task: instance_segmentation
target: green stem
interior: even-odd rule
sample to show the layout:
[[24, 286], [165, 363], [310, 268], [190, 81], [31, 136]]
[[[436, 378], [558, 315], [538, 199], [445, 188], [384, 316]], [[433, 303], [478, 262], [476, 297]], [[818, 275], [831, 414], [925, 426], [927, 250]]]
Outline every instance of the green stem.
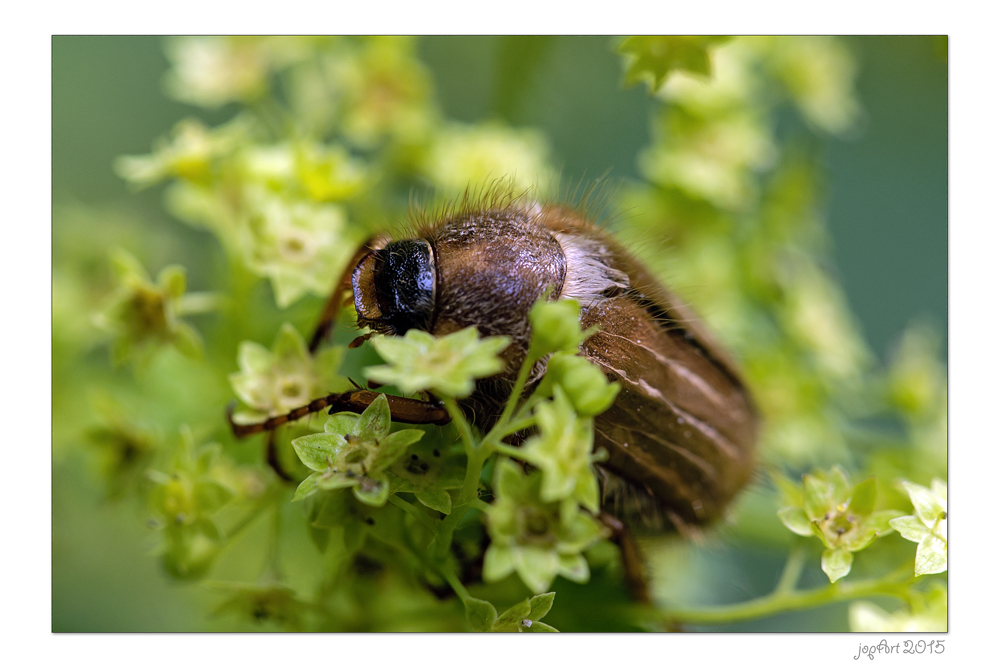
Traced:
[[774, 590], [775, 593], [789, 593], [794, 591], [802, 571], [806, 558], [806, 548], [800, 541], [790, 553], [778, 582]]
[[485, 512], [489, 511], [491, 506], [487, 503], [477, 498], [475, 498], [470, 501], [470, 506], [475, 509]]
[[503, 428], [509, 421], [517, 406], [525, 386], [530, 373], [535, 364], [536, 359], [530, 354], [523, 362], [517, 378], [499, 421], [489, 435], [491, 436], [497, 431]]
[[390, 495], [389, 502], [398, 507], [408, 514], [412, 516], [433, 533], [437, 533], [438, 526], [427, 514], [412, 504], [400, 498], [396, 495]]
[[454, 399], [450, 398], [443, 398], [443, 402], [453, 422], [458, 430], [467, 454], [471, 458], [473, 453], [476, 448], [471, 428], [463, 413]]
[[439, 570], [442, 576], [452, 588], [463, 603], [472, 597], [467, 590], [457, 577], [453, 571], [446, 567], [441, 567]]
[[776, 589], [770, 594], [751, 601], [705, 609], [676, 609], [664, 611], [662, 616], [669, 622], [703, 625], [729, 624], [797, 610], [806, 609], [826, 604], [874, 596], [885, 596], [908, 600], [908, 587], [917, 579], [911, 575], [905, 579], [899, 581], [897, 571], [880, 578], [856, 582], [839, 582], [823, 587], [806, 591], [787, 591]]
[[520, 459], [523, 453], [521, 449], [502, 443], [497, 443], [493, 445], [493, 450], [502, 454]]

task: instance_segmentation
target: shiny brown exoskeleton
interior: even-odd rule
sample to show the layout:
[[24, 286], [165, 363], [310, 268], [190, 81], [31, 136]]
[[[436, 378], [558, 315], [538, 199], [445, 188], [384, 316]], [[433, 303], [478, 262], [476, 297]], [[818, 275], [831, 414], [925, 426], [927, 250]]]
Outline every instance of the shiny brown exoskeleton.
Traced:
[[[607, 449], [608, 459], [599, 464], [605, 512], [637, 530], [654, 530], [707, 523], [717, 518], [752, 475], [758, 418], [751, 399], [733, 364], [687, 308], [611, 237], [569, 206], [519, 203], [510, 200], [465, 205], [406, 239], [375, 242], [364, 248], [350, 276], [359, 325], [387, 335], [400, 335], [415, 327], [439, 336], [475, 325], [481, 336], [504, 335], [513, 341], [503, 354], [506, 371], [478, 382], [475, 393], [461, 404], [476, 426], [487, 430], [501, 413], [530, 342], [529, 310], [548, 289], [551, 299], [576, 298], [581, 304], [580, 326], [600, 329], [582, 344], [580, 353], [600, 366], [622, 388], [612, 408], [595, 418], [595, 448]], [[442, 409], [427, 402], [425, 418], [421, 419], [419, 401], [408, 402], [392, 413], [397, 420], [441, 423]], [[316, 400], [316, 409], [353, 410], [351, 402], [364, 403], [356, 391]], [[326, 334], [342, 298], [342, 288], [333, 294], [312, 343], [315, 348]], [[292, 414], [268, 420], [277, 423], [240, 427], [239, 435], [265, 430], [313, 411], [309, 405]], [[526, 392], [530, 392], [544, 371], [544, 360], [536, 368]]]

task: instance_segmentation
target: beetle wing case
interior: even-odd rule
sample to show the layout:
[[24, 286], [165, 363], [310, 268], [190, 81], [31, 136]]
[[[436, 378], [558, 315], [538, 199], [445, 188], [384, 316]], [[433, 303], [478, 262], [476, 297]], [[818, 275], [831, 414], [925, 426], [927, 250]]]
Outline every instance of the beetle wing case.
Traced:
[[758, 417], [751, 398], [729, 357], [712, 339], [699, 320], [651, 275], [642, 264], [608, 235], [570, 208], [545, 207], [538, 221], [561, 238], [569, 237], [575, 245], [591, 248], [591, 260], [626, 275], [627, 288], [580, 295], [566, 290], [560, 295], [581, 300], [581, 328], [597, 325], [600, 330], [583, 343], [582, 352], [623, 387], [613, 406], [595, 419], [595, 447], [605, 447], [610, 457], [602, 466], [604, 503], [609, 510], [635, 527], [662, 528], [664, 518], [678, 527], [715, 520], [752, 475]]

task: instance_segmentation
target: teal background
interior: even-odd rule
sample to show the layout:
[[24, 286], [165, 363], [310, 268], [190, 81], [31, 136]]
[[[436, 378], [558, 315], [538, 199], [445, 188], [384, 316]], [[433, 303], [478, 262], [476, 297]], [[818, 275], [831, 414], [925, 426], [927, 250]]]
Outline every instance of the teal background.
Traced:
[[[868, 341], [883, 360], [908, 321], [923, 318], [946, 334], [947, 310], [947, 62], [943, 40], [926, 37], [857, 37], [846, 40], [861, 64], [857, 87], [866, 115], [862, 133], [850, 140], [830, 140], [826, 147], [828, 225], [833, 238], [831, 269], [839, 276]], [[607, 37], [436, 37], [423, 39], [419, 52], [431, 70], [444, 115], [464, 122], [498, 117], [513, 125], [538, 127], [550, 138], [554, 161], [566, 182], [605, 173], [622, 180], [639, 178], [634, 156], [649, 140], [650, 114], [654, 107], [644, 87], [622, 90], [620, 62]], [[212, 254], [207, 236], [170, 220], [161, 205], [159, 188], [132, 194], [110, 168], [116, 155], [148, 153], [153, 138], [167, 133], [178, 119], [196, 114], [212, 125], [229, 118], [230, 109], [208, 112], [168, 100], [160, 85], [168, 65], [159, 37], [53, 37], [52, 175], [54, 204], [76, 203], [127, 210], [145, 222], [144, 234], [170, 236], [183, 250], [192, 290], [207, 287]], [[199, 588], [172, 585], [157, 574], [158, 562], [146, 554], [144, 519], [138, 509], [104, 504], [96, 480], [79, 448], [72, 448], [53, 467], [53, 631], [177, 631], [228, 628], [224, 621], [203, 618], [204, 602], [212, 598]], [[772, 565], [750, 562], [725, 565], [740, 581]], [[843, 607], [809, 611], [832, 620], [845, 617]], [[764, 622], [743, 628], [795, 630]], [[66, 233], [55, 220], [54, 236]]]

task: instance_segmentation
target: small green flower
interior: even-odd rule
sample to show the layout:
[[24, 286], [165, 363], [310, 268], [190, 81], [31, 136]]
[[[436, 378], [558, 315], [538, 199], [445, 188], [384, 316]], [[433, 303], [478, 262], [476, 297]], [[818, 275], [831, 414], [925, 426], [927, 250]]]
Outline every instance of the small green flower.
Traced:
[[814, 535], [820, 539], [826, 547], [821, 560], [822, 568], [832, 582], [844, 577], [851, 569], [854, 553], [867, 547], [878, 537], [892, 531], [889, 521], [901, 513], [895, 510], [873, 511], [876, 498], [875, 478], [869, 478], [852, 487], [842, 469], [837, 466], [828, 471], [804, 475], [801, 499], [796, 499], [796, 506], [783, 507], [777, 514], [788, 529], [802, 536]]
[[947, 484], [938, 479], [933, 479], [930, 489], [905, 480], [901, 482], [908, 494], [916, 512], [916, 516], [901, 516], [890, 521], [890, 525], [898, 531], [903, 538], [918, 543], [916, 555], [915, 574], [919, 575], [939, 573], [947, 570]]
[[589, 565], [581, 552], [605, 536], [605, 531], [590, 514], [580, 510], [577, 502], [572, 499], [549, 503], [540, 498], [542, 475], [539, 471], [526, 476], [518, 465], [506, 458], [497, 462], [495, 489], [497, 498], [488, 512], [488, 527], [492, 541], [485, 555], [483, 577], [486, 582], [497, 581], [516, 571], [527, 587], [538, 594], [546, 591], [557, 574], [582, 584], [589, 579]]
[[285, 323], [279, 332], [270, 351], [256, 342], [244, 341], [239, 345], [238, 356], [240, 371], [229, 376], [230, 383], [238, 397], [253, 410], [239, 412], [234, 418], [239, 423], [249, 423], [268, 417], [283, 414], [307, 404], [313, 399], [336, 391], [349, 389], [348, 381], [336, 375], [344, 350], [340, 348], [327, 348], [311, 356], [303, 338], [291, 324]]
[[947, 589], [942, 585], [934, 585], [925, 594], [911, 594], [911, 608], [889, 613], [871, 602], [857, 602], [852, 604], [849, 610], [849, 622], [852, 632], [947, 632]]
[[213, 296], [205, 294], [186, 294], [186, 276], [184, 268], [176, 265], [166, 267], [159, 273], [155, 285], [143, 266], [132, 255], [120, 249], [112, 252], [112, 262], [118, 276], [119, 287], [111, 297], [107, 306], [95, 316], [95, 325], [114, 336], [112, 355], [114, 363], [120, 364], [131, 358], [139, 367], [143, 367], [157, 350], [165, 346], [172, 346], [187, 357], [199, 357], [202, 347], [200, 338], [194, 329], [179, 319], [180, 315], [214, 308]]
[[270, 278], [278, 307], [286, 308], [309, 292], [323, 296], [328, 294], [330, 287], [339, 277], [354, 250], [355, 240], [342, 207], [331, 204], [316, 204], [304, 201], [289, 200], [260, 188], [248, 188], [246, 202], [249, 212], [242, 250], [246, 263], [256, 274]]
[[717, 36], [634, 36], [626, 39], [619, 45], [618, 51], [625, 56], [628, 63], [625, 79], [626, 86], [631, 86], [644, 80], [649, 86], [651, 91], [657, 91], [672, 72], [680, 70], [691, 72], [706, 77], [711, 76], [711, 64], [709, 48], [729, 38]]
[[346, 413], [331, 415], [325, 426], [325, 433], [296, 438], [292, 444], [301, 461], [314, 472], [300, 484], [293, 497], [293, 501], [300, 500], [320, 490], [331, 490], [351, 487], [358, 500], [373, 506], [383, 506], [389, 498], [390, 484], [386, 471], [410, 446], [424, 436], [424, 431], [409, 429], [390, 434], [390, 412], [385, 395], [380, 395], [360, 416]]
[[591, 466], [596, 457], [592, 454], [593, 444], [593, 425], [591, 419], [578, 417], [562, 387], [556, 386], [554, 400], [541, 403], [534, 409], [540, 434], [530, 438], [519, 451], [519, 456], [542, 471], [542, 481], [539, 493], [540, 500], [549, 503], [569, 499], [579, 503], [595, 514], [599, 511], [599, 497], [597, 481]]
[[364, 369], [367, 377], [383, 384], [393, 384], [405, 393], [427, 390], [454, 398], [465, 398], [473, 392], [475, 379], [497, 374], [504, 369], [504, 362], [496, 356], [510, 344], [507, 337], [490, 337], [479, 339], [476, 327], [470, 327], [439, 338], [418, 329], [410, 329], [403, 338], [384, 336], [371, 339], [376, 350], [390, 365]]
[[149, 499], [156, 518], [151, 524], [162, 532], [163, 540], [161, 558], [167, 573], [178, 579], [199, 579], [207, 573], [224, 541], [224, 537], [216, 522], [216, 515], [238, 495], [246, 494], [240, 478], [226, 461], [220, 457], [221, 448], [215, 443], [196, 448], [190, 430], [184, 429], [182, 434], [180, 451], [173, 467], [167, 471], [150, 470], [145, 474], [154, 485]]
[[142, 187], [154, 184], [166, 179], [174, 178], [200, 185], [207, 185], [217, 176], [219, 161], [233, 154], [246, 138], [249, 130], [247, 118], [239, 117], [217, 128], [210, 129], [197, 119], [184, 119], [173, 128], [170, 139], [162, 138], [155, 143], [151, 154], [139, 156], [122, 156], [115, 161], [115, 171], [119, 176], [133, 184]]

